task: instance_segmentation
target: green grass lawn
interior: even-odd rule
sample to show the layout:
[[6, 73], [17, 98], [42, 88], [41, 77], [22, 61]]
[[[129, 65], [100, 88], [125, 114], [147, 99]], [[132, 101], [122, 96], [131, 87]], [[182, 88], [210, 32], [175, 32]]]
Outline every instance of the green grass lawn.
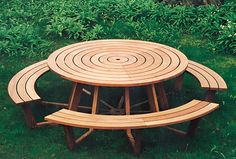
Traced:
[[[0, 73], [1, 77], [0, 84], [0, 112], [0, 117], [1, 121], [0, 128], [0, 158], [70, 158], [86, 158], [84, 159], [94, 158], [150, 158], [214, 158], [218, 159], [223, 158], [236, 158], [236, 113], [235, 109], [236, 103], [236, 89], [235, 85], [236, 79], [236, 60], [235, 56], [215, 54], [211, 53], [203, 44], [202, 40], [189, 36], [181, 38], [179, 48], [190, 59], [199, 62], [211, 68], [220, 74], [225, 80], [229, 89], [225, 92], [219, 92], [217, 96], [216, 102], [220, 104], [220, 108], [203, 119], [200, 123], [197, 135], [192, 139], [182, 138], [171, 132], [163, 128], [147, 129], [143, 131], [143, 150], [140, 156], [137, 157], [133, 155], [128, 141], [125, 136], [125, 133], [121, 131], [96, 131], [84, 142], [73, 151], [69, 151], [66, 147], [63, 130], [61, 126], [49, 127], [44, 127], [32, 130], [29, 130], [24, 122], [23, 114], [19, 106], [14, 105], [8, 96], [7, 89], [7, 85], [12, 76], [17, 72], [26, 66], [35, 62], [43, 58], [27, 58], [5, 57], [0, 59]], [[44, 99], [65, 102], [68, 100], [68, 96], [71, 87], [70, 83], [61, 79], [55, 74], [50, 73], [39, 80], [39, 93]], [[201, 99], [204, 92], [192, 77], [187, 76], [185, 82], [183, 91], [179, 94], [169, 93], [169, 98], [172, 105], [196, 98]], [[34, 109], [38, 114], [43, 115], [53, 111], [53, 109], [38, 107]], [[78, 129], [75, 134], [81, 134], [86, 130]], [[65, 41], [61, 43], [59, 47], [69, 43]], [[169, 91], [171, 87], [171, 83], [167, 83]], [[178, 127], [183, 127], [186, 125], [178, 125]]]

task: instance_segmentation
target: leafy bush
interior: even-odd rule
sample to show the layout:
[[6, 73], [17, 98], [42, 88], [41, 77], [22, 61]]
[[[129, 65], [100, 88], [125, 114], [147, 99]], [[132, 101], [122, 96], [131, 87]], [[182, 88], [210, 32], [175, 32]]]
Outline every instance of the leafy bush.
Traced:
[[28, 24], [19, 24], [18, 26], [12, 27], [8, 29], [5, 27], [0, 27], [0, 49], [1, 55], [6, 55], [10, 56], [14, 55], [33, 56], [42, 56], [50, 45], [50, 43], [40, 37], [34, 27], [33, 27]]
[[172, 46], [183, 34], [200, 34], [203, 38], [218, 39], [211, 42], [212, 49], [221, 52], [234, 53], [235, 51], [234, 32], [233, 27], [230, 29], [222, 29], [221, 26], [225, 26], [228, 20], [232, 21], [232, 25], [236, 20], [235, 15], [236, 5], [233, 3], [226, 3], [219, 8], [216, 6], [202, 6], [198, 7], [188, 6], [173, 6], [155, 2], [150, 0], [146, 1], [142, 0], [138, 1], [134, 1], [116, 0], [117, 1], [102, 0], [96, 3], [94, 0], [89, 0], [85, 2], [79, 2], [75, 3], [74, 1], [62, 4], [63, 6], [51, 2], [51, 6], [53, 9], [52, 18], [47, 25], [47, 33], [54, 36], [84, 40], [89, 40], [103, 38], [125, 38], [140, 39], [166, 43], [172, 42]]
[[0, 48], [1, 54], [12, 55], [20, 55], [31, 54], [31, 56], [43, 53], [43, 50], [48, 51], [52, 45], [47, 41], [55, 41], [55, 39], [70, 39], [82, 41], [88, 40], [110, 38], [128, 38], [154, 41], [171, 45], [178, 46], [178, 39], [187, 34], [194, 35], [198, 35], [211, 41], [210, 49], [218, 52], [234, 54], [236, 49], [235, 44], [236, 3], [229, 2], [219, 7], [213, 5], [196, 7], [192, 6], [187, 6], [169, 5], [164, 3], [160, 3], [154, 0], [141, 0], [137, 1], [117, 0], [112, 1], [108, 0], [102, 0], [98, 1], [94, 0], [81, 1], [71, 0], [53, 0], [47, 3], [40, 0], [35, 2], [31, 1], [23, 2], [19, 0], [14, 1], [0, 2], [2, 7], [0, 10], [3, 14], [0, 15], [1, 28], [0, 33]]
[[217, 49], [220, 49], [218, 50], [225, 53], [229, 53], [236, 54], [236, 22], [229, 21], [225, 24], [227, 25], [221, 25], [221, 28], [220, 33], [217, 39]]
[[38, 16], [40, 12], [36, 12], [39, 4], [33, 4], [29, 2], [24, 2], [17, 0], [16, 1], [0, 2], [1, 8], [0, 12], [4, 13], [0, 15], [0, 20], [1, 24], [0, 29], [0, 56], [31, 56], [29, 57], [36, 56], [43, 56], [49, 49], [52, 43], [47, 40], [42, 38], [43, 34], [42, 35], [42, 30], [38, 24]]

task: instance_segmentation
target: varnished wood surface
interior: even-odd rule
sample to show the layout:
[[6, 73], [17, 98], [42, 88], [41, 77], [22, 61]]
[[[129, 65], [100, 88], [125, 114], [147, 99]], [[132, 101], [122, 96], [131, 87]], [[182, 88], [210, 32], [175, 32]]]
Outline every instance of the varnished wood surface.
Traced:
[[45, 117], [46, 120], [56, 123], [69, 126], [85, 128], [106, 129], [130, 129], [149, 128], [154, 127], [165, 126], [184, 122], [196, 119], [206, 115], [216, 109], [219, 105], [215, 103], [206, 102], [204, 101], [195, 100], [178, 107], [164, 111], [145, 114], [133, 115], [106, 115], [90, 114], [72, 111], [64, 109], [58, 111], [52, 114]]
[[13, 77], [10, 81], [8, 85], [8, 91], [9, 95], [16, 104], [19, 104], [28, 102], [36, 100], [39, 100], [40, 98], [36, 92], [34, 86], [35, 88], [35, 83], [38, 78], [48, 71], [49, 71], [49, 68], [47, 64], [47, 60], [45, 60], [31, 65], [25, 68], [19, 72], [15, 75]]
[[205, 66], [196, 62], [192, 61], [189, 60], [189, 63], [187, 69], [186, 69], [188, 73], [192, 74], [195, 78], [197, 78], [200, 83], [201, 87], [204, 88], [211, 90], [226, 90], [227, 88], [227, 86], [223, 78], [218, 74], [216, 72]]
[[153, 112], [155, 112], [159, 111], [159, 109], [157, 97], [155, 86], [154, 84], [147, 86], [147, 90], [148, 100], [150, 106], [150, 110]]
[[145, 85], [153, 83], [157, 83], [177, 76], [183, 73], [187, 67], [188, 61], [185, 55], [179, 51], [171, 47], [157, 43], [134, 40], [94, 40], [96, 41], [82, 42], [67, 46], [53, 52], [48, 59], [48, 64], [51, 70], [58, 74], [64, 78], [75, 82], [98, 86], [111, 86], [115, 87], [122, 86], [134, 86]]

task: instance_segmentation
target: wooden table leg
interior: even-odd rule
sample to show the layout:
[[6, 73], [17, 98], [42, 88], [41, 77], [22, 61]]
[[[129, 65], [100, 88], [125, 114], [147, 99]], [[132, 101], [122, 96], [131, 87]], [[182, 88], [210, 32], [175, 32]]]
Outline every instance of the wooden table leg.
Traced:
[[147, 85], [147, 89], [148, 101], [150, 106], [150, 110], [153, 112], [155, 112], [159, 111], [159, 109], [157, 97], [155, 86], [156, 85], [152, 84], [148, 86]]
[[99, 99], [99, 87], [97, 86], [95, 87], [94, 88], [93, 97], [92, 110], [92, 114], [94, 114], [98, 113]]
[[[138, 134], [135, 138], [133, 134], [132, 135], [132, 131], [131, 129], [127, 129], [126, 132], [128, 138], [131, 144], [134, 154], [136, 155], [140, 154], [141, 149], [141, 145], [140, 134], [138, 132], [140, 130], [137, 130], [137, 135], [138, 133], [139, 135]], [[125, 87], [125, 111], [128, 116], [130, 113], [130, 99], [129, 88], [127, 87]]]
[[[94, 87], [93, 96], [92, 108], [92, 112], [90, 113], [94, 114], [98, 113], [99, 99], [99, 87], [95, 86], [97, 87]], [[88, 137], [94, 130], [95, 129], [90, 128], [90, 129], [77, 139], [76, 138], [76, 142], [75, 140], [76, 144], [79, 144], [80, 143]]]
[[128, 115], [130, 115], [130, 97], [129, 88], [127, 87], [125, 87], [125, 96], [124, 94], [125, 98], [125, 113]]
[[[69, 110], [76, 110], [78, 105], [79, 105], [80, 97], [82, 92], [82, 88], [78, 83], [74, 83], [68, 105]], [[68, 126], [64, 126], [65, 137], [66, 139], [68, 149], [72, 150], [73, 149], [75, 145], [75, 141], [73, 127]]]
[[164, 84], [162, 83], [158, 83], [157, 86], [158, 95], [159, 99], [158, 99], [160, 102], [160, 108], [163, 110], [165, 110], [169, 108], [169, 106], [167, 96], [165, 92]]
[[76, 110], [78, 105], [79, 105], [80, 97], [82, 93], [82, 86], [77, 83], [74, 83], [72, 90], [71, 96], [69, 102], [69, 110]]
[[180, 91], [181, 90], [183, 86], [184, 74], [183, 74], [178, 77], [176, 79], [174, 86], [174, 90], [176, 91]]

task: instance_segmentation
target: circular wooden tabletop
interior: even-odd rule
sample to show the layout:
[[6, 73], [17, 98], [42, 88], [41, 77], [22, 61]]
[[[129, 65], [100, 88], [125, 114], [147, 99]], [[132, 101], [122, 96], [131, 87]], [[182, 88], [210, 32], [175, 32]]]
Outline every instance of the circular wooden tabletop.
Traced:
[[78, 43], [67, 46], [57, 50], [50, 55], [48, 59], [48, 64], [51, 70], [66, 79], [79, 83], [100, 86], [125, 87], [146, 85], [163, 81], [173, 78], [183, 73], [187, 67], [188, 63], [187, 57], [179, 51], [171, 47], [157, 43], [135, 40], [121, 40], [111, 39], [109, 40], [98, 40]]

